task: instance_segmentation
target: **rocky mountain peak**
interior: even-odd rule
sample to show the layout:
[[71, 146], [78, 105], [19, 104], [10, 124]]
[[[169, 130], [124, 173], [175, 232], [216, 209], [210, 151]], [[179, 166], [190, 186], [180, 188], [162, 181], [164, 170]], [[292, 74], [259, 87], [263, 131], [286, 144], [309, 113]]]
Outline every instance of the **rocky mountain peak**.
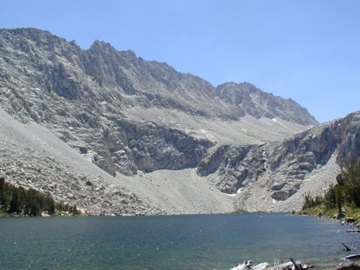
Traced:
[[[127, 187], [124, 204], [136, 201], [139, 208], [145, 204], [130, 194], [131, 190], [157, 209], [174, 201], [173, 208], [178, 210], [185, 205], [190, 192], [194, 198], [197, 187], [185, 184], [186, 190], [182, 184], [189, 178], [202, 187], [199, 203], [227, 201], [226, 206], [231, 205], [227, 196], [212, 190], [213, 185], [225, 193], [234, 193], [243, 188], [260, 190], [268, 200], [284, 200], [293, 196], [301, 187], [301, 183], [309, 174], [327, 164], [336, 150], [345, 155], [358, 145], [356, 116], [349, 120], [351, 124], [340, 123], [342, 127], [350, 126], [354, 128], [319, 127], [305, 133], [316, 121], [307, 110], [292, 100], [284, 99], [262, 91], [249, 83], [225, 83], [216, 87], [198, 76], [179, 72], [166, 63], [144, 60], [131, 51], [118, 51], [107, 42], [97, 41], [87, 50], [83, 50], [73, 42], [69, 42], [48, 32], [35, 29], [4, 30], [0, 31], [0, 102], [3, 124], [8, 122], [8, 114], [32, 127], [40, 125], [53, 135], [52, 140], [61, 139], [62, 143], [56, 142], [59, 147], [51, 152], [62, 152], [64, 142], [73, 149], [66, 149], [73, 159], [80, 159], [85, 175], [87, 162], [101, 172], [102, 177], [115, 186], [123, 185]], [[61, 198], [66, 197], [70, 190], [55, 175], [56, 167], [47, 175], [43, 175], [41, 185], [36, 182], [36, 175], [32, 173], [35, 187], [51, 192]], [[84, 188], [90, 195], [94, 187], [106, 186], [98, 179], [73, 175], [79, 201]], [[149, 175], [168, 175], [155, 184], [150, 181]], [[105, 203], [107, 194], [112, 193], [111, 188], [97, 191]], [[0, 126], [8, 141], [14, 144], [21, 143], [21, 139], [13, 141], [10, 135]], [[46, 178], [60, 186], [60, 191], [45, 183]], [[39, 153], [35, 157], [40, 167], [45, 165]], [[22, 185], [21, 172], [17, 171], [15, 179]], [[351, 129], [353, 137], [339, 136], [342, 131], [347, 134]], [[5, 166], [0, 168], [11, 175], [13, 171]], [[65, 178], [65, 166], [58, 166]], [[5, 143], [1, 146], [8, 151], [12, 148]], [[112, 194], [112, 201], [117, 201], [117, 194]], [[179, 198], [182, 203], [179, 209], [176, 205]], [[85, 201], [83, 205], [92, 205], [92, 201]], [[87, 180], [96, 184], [86, 186]], [[24, 131], [25, 127], [21, 125], [17, 130]], [[241, 202], [248, 203], [247, 199], [242, 198]], [[173, 178], [180, 181], [169, 183]], [[205, 206], [210, 210], [214, 204]], [[31, 140], [37, 136], [29, 136]]]
[[[205, 149], [211, 147], [218, 140], [206, 128], [213, 121], [238, 121], [248, 114], [257, 119], [263, 118], [272, 119], [278, 118], [298, 124], [297, 128], [293, 125], [286, 132], [274, 123], [274, 130], [291, 134], [297, 129], [305, 129], [307, 125], [316, 123], [311, 116], [299, 105], [263, 92], [249, 83], [227, 83], [215, 88], [208, 82], [196, 76], [180, 73], [167, 64], [139, 59], [132, 51], [119, 52], [108, 43], [96, 40], [89, 50], [82, 50], [77, 45], [43, 31], [34, 29], [1, 30], [1, 71], [3, 75], [0, 83], [4, 90], [0, 102], [6, 111], [21, 118], [59, 127], [60, 137], [67, 141], [85, 141], [77, 144], [86, 145], [97, 152], [101, 158], [96, 160], [97, 164], [112, 174], [119, 172], [133, 175], [139, 168], [148, 171], [160, 169], [179, 169], [195, 165], [201, 159]], [[145, 119], [155, 124], [154, 133], [149, 134], [143, 123]], [[180, 116], [190, 120], [177, 125], [177, 130], [172, 128]], [[248, 131], [238, 125], [242, 133], [249, 138]], [[212, 138], [209, 142], [203, 143], [200, 138]], [[216, 127], [214, 132], [220, 135], [224, 132]], [[125, 151], [126, 156], [116, 156], [119, 151]], [[178, 144], [183, 140], [189, 142], [188, 147], [182, 143]], [[89, 139], [90, 135], [99, 138], [95, 140]], [[196, 158], [191, 161], [182, 159], [192, 157]], [[150, 144], [159, 146], [154, 149]], [[158, 118], [165, 119], [157, 123]], [[279, 137], [285, 136], [279, 133]], [[174, 165], [180, 160], [180, 164]]]
[[124, 51], [118, 51], [109, 43], [104, 41], [96, 40], [90, 47], [87, 51], [89, 51], [96, 54], [101, 55], [109, 54], [114, 56], [116, 55], [121, 56], [124, 58], [128, 59], [128, 61], [137, 61], [138, 59], [134, 51], [130, 50]]
[[[137, 104], [147, 107], [152, 105], [180, 110], [192, 115], [208, 116], [231, 120], [238, 119], [248, 114], [254, 117], [278, 118], [303, 125], [311, 125], [316, 124], [315, 120], [306, 110], [296, 103], [264, 92], [249, 83], [226, 83], [216, 87], [212, 86], [209, 82], [195, 76], [178, 72], [167, 64], [154, 61], [145, 61], [139, 58], [131, 51], [118, 51], [108, 43], [96, 40], [88, 50], [82, 50], [73, 42], [69, 42], [44, 31], [30, 28], [28, 29], [2, 30], [1, 35], [3, 41], [10, 47], [15, 48], [26, 58], [32, 55], [31, 59], [22, 59], [28, 63], [33, 63], [35, 69], [41, 68], [46, 69], [46, 74], [43, 79], [48, 85], [52, 89], [61, 96], [71, 99], [82, 97], [86, 95], [95, 96], [94, 85], [88, 85], [95, 81], [97, 88], [115, 89], [122, 95], [138, 95]], [[47, 78], [53, 76], [64, 78], [54, 85], [54, 78]], [[4, 50], [5, 55], [11, 52]]]
[[287, 100], [269, 93], [264, 92], [247, 82], [237, 84], [235, 83], [225, 83], [217, 87], [218, 95], [221, 99], [235, 106], [239, 115], [249, 114], [256, 118], [266, 117], [267, 118], [274, 119], [279, 118], [304, 125], [315, 125], [317, 122], [314, 117], [310, 115], [308, 111], [292, 100]]

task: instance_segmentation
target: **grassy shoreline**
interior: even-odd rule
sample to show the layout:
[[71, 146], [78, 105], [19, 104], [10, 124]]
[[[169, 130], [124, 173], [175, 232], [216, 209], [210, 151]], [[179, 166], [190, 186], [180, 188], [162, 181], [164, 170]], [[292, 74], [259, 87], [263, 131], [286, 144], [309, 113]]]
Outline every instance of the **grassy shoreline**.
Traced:
[[337, 209], [334, 208], [330, 209], [326, 209], [325, 207], [321, 206], [310, 207], [312, 208], [303, 209], [296, 213], [298, 215], [306, 215], [322, 217], [333, 219], [336, 219], [342, 222], [349, 223], [354, 223], [354, 225], [357, 225], [359, 229], [360, 223], [360, 208], [347, 207], [346, 206], [340, 214]]

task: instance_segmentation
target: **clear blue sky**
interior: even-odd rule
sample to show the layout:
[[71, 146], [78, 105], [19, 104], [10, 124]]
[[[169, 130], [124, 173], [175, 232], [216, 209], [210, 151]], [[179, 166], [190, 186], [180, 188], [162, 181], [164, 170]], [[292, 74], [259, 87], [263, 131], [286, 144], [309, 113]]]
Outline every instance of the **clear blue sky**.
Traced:
[[201, 77], [216, 85], [229, 81], [240, 82], [249, 81], [264, 91], [287, 98], [292, 98], [306, 108], [321, 122], [341, 117], [349, 113], [360, 109], [360, 1], [356, 0], [200, 0], [85, 0], [21, 0], [2, 1], [0, 13], [0, 28], [34, 27], [49, 31], [68, 40], [75, 40], [82, 48], [87, 49], [96, 39], [108, 42], [119, 50], [132, 50], [144, 59], [165, 62], [182, 72], [188, 72]]

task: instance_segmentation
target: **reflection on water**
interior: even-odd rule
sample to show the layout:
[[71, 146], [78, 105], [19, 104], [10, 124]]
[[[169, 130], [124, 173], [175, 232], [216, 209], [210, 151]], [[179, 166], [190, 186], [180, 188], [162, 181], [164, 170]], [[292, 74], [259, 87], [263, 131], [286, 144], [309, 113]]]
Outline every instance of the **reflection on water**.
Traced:
[[340, 225], [335, 221], [309, 217], [299, 217], [280, 214], [248, 214], [244, 215], [210, 215], [139, 217], [70, 217], [40, 218], [0, 218], [0, 269], [196, 269], [229, 269], [242, 261], [250, 259], [257, 263], [264, 262], [287, 261], [291, 258], [326, 268], [334, 268], [346, 254], [341, 244], [343, 242], [352, 247], [354, 253], [359, 252], [360, 236], [346, 232], [349, 227]]

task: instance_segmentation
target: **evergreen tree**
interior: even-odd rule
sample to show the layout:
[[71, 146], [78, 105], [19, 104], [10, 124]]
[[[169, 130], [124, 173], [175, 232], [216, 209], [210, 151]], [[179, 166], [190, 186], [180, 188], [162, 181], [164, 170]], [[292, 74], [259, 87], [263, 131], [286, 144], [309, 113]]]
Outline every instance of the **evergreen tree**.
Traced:
[[4, 211], [8, 211], [12, 197], [13, 190], [13, 186], [5, 182], [4, 178], [3, 178], [1, 179], [0, 180], [0, 201], [1, 209]]
[[9, 213], [18, 213], [20, 212], [19, 197], [18, 190], [16, 189], [14, 189], [12, 196], [12, 198], [10, 202]]
[[10, 214], [21, 214], [35, 216], [39, 216], [42, 212], [46, 212], [50, 215], [56, 214], [56, 211], [63, 212], [67, 212], [71, 214], [76, 215], [80, 214], [75, 205], [74, 207], [62, 203], [58, 204], [53, 199], [50, 194], [44, 194], [40, 192], [33, 189], [26, 190], [22, 187], [16, 187], [8, 183], [6, 183], [4, 178], [0, 178], [0, 211], [9, 213]]
[[358, 162], [352, 162], [348, 167], [343, 174], [344, 174], [344, 190], [345, 196], [348, 202], [352, 203], [354, 207], [360, 208], [360, 161], [356, 161]]
[[[322, 201], [325, 209], [337, 209], [338, 213], [342, 213], [342, 209], [344, 205], [351, 206], [354, 208], [360, 208], [360, 160], [351, 159], [351, 160], [347, 162], [345, 167], [343, 169], [341, 174], [336, 177], [337, 183], [336, 185], [330, 185], [328, 191], [326, 192]], [[305, 198], [305, 202], [303, 206], [303, 210], [310, 208], [314, 206], [314, 201], [308, 194]]]

